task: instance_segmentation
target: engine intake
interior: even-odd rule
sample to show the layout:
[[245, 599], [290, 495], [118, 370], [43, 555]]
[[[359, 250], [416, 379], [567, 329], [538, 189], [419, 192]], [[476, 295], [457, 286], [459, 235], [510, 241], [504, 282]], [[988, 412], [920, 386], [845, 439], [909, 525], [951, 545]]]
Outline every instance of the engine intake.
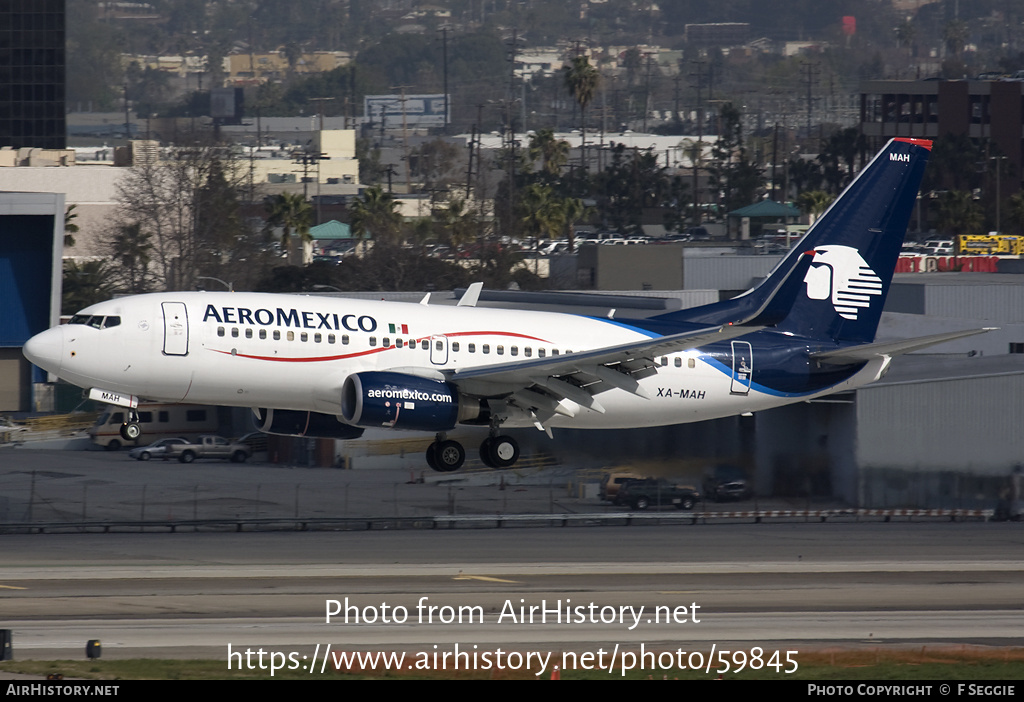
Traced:
[[460, 422], [467, 422], [479, 418], [483, 410], [480, 401], [460, 394], [454, 386], [446, 382], [400, 373], [371, 371], [351, 375], [345, 380], [342, 390], [342, 416], [347, 423], [363, 427], [384, 427], [428, 431], [447, 431]]

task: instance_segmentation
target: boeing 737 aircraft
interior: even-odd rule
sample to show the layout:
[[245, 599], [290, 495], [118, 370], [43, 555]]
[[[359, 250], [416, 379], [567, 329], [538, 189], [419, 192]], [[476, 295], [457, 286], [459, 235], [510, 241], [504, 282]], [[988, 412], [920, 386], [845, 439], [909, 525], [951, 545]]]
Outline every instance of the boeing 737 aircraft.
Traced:
[[550, 434], [553, 427], [606, 429], [670, 425], [754, 412], [856, 388], [881, 378], [896, 355], [984, 330], [972, 330], [896, 342], [874, 343], [875, 333], [930, 149], [930, 141], [902, 138], [891, 140], [760, 285], [732, 300], [637, 320], [475, 307], [480, 284], [472, 286], [455, 307], [418, 304], [260, 293], [173, 292], [126, 297], [88, 306], [68, 322], [29, 339], [23, 351], [33, 364], [90, 391], [90, 397], [132, 410], [121, 434], [131, 440], [140, 434], [135, 410], [140, 400], [250, 407], [266, 433], [354, 439], [370, 426], [435, 433], [425, 459], [437, 471], [457, 470], [466, 458], [463, 446], [445, 435], [459, 423], [490, 428], [479, 450], [484, 464], [501, 469], [514, 465], [520, 453], [516, 441], [501, 429], [534, 426]]

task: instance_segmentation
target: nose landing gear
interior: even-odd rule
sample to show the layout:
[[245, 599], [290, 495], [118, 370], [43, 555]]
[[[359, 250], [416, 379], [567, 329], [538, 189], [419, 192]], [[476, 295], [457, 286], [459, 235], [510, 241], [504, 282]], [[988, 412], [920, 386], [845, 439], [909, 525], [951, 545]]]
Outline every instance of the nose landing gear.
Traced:
[[121, 437], [127, 441], [136, 441], [141, 435], [141, 427], [139, 420], [138, 412], [132, 408], [129, 413], [128, 421], [121, 425], [119, 432]]

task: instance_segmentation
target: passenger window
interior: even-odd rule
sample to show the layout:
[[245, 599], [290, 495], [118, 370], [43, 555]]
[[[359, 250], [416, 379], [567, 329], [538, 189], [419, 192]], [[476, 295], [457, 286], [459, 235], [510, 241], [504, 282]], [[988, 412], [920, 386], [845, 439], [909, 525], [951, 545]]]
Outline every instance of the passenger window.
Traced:
[[510, 355], [513, 356], [518, 356], [518, 351], [519, 351], [517, 346], [511, 346], [510, 349]]
[[457, 352], [460, 350], [460, 346], [459, 342], [453, 342], [452, 345], [452, 350], [453, 352]]
[[375, 347], [377, 343], [377, 341], [376, 337], [372, 336], [370, 337], [369, 338], [369, 346], [371, 347]]
[[308, 333], [303, 331], [300, 335], [300, 341], [303, 342], [307, 342], [308, 340]]
[[222, 327], [218, 327], [217, 330], [217, 336], [220, 337], [224, 337], [225, 335], [225, 329]]
[[279, 340], [281, 339], [281, 335], [280, 330], [274, 330], [273, 333], [273, 339], [275, 340]]
[[531, 347], [525, 347], [524, 350], [524, 356], [529, 357], [533, 356], [532, 355], [532, 351]]
[[542, 358], [546, 357], [546, 349], [542, 348], [538, 348], [538, 357]]
[[321, 343], [322, 341], [322, 335], [319, 333], [315, 333], [314, 336], [314, 342], [317, 343]]
[[440, 351], [444, 350], [443, 349], [443, 342], [439, 340], [435, 344], [435, 350]]
[[250, 327], [245, 330], [245, 336], [248, 340], [253, 338], [253, 331]]
[[404, 346], [404, 340], [403, 340], [399, 338], [395, 340], [396, 349], [397, 348], [403, 348]]
[[482, 353], [485, 354], [489, 354], [490, 352], [490, 348], [489, 344], [483, 344], [482, 347]]
[[386, 348], [390, 347], [390, 340], [388, 337], [384, 337], [382, 341], [382, 345], [385, 349]]
[[343, 335], [342, 338], [342, 344], [347, 346], [350, 342], [350, 337], [347, 335]]
[[499, 355], [503, 355], [504, 353], [504, 349], [503, 345], [500, 345], [496, 346], [496, 354]]
[[260, 329], [259, 332], [259, 339], [264, 340], [267, 338], [267, 333], [265, 329]]
[[476, 351], [476, 347], [475, 343], [469, 343], [468, 346], [468, 352], [471, 353], [475, 353]]
[[239, 336], [239, 330], [240, 329], [233, 327], [231, 331], [231, 334], [232, 338], [238, 338]]
[[289, 341], [293, 341], [295, 340], [295, 336], [293, 331], [289, 330], [287, 333], [287, 340]]
[[676, 367], [681, 367], [682, 365], [682, 360], [680, 357], [676, 357], [674, 361], [675, 368]]
[[329, 334], [328, 337], [328, 343], [332, 345], [336, 343], [336, 336], [333, 334]]
[[695, 359], [689, 357], [688, 362], [688, 368], [695, 368]]

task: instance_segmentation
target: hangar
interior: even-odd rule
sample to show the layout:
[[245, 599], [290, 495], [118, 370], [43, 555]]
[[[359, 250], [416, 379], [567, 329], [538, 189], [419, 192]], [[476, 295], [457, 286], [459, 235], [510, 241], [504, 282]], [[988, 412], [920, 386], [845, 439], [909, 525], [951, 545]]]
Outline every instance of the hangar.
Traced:
[[62, 267], [64, 194], [43, 193], [0, 192], [0, 411], [30, 411], [45, 391], [40, 386], [46, 379], [46, 374], [28, 363], [20, 351], [27, 339], [59, 322]]

